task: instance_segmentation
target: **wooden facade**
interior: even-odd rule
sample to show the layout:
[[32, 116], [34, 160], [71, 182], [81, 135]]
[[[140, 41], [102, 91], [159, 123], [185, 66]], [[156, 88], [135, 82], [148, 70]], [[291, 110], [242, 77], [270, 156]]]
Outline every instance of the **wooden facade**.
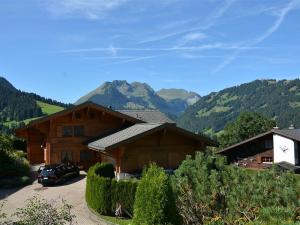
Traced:
[[[196, 141], [178, 134], [171, 130], [165, 129], [165, 130], [156, 132], [148, 136], [143, 137], [133, 142], [119, 147], [115, 149], [108, 151], [107, 154], [112, 156], [113, 159], [117, 159], [114, 161], [118, 173], [131, 173], [140, 172], [144, 166], [149, 164], [150, 162], [154, 162], [160, 166], [164, 168], [172, 169], [176, 169], [180, 164], [186, 157], [188, 155], [194, 155], [195, 151], [200, 151], [205, 149], [206, 145], [204, 142]], [[107, 161], [112, 160], [108, 156]]]
[[17, 136], [24, 138], [27, 142], [27, 148], [28, 158], [31, 164], [37, 164], [41, 163], [50, 164], [57, 164], [66, 161], [81, 165], [87, 168], [96, 162], [107, 161], [114, 163], [116, 167], [116, 172], [133, 172], [141, 169], [150, 162], [154, 162], [166, 168], [176, 168], [187, 155], [193, 155], [196, 150], [203, 150], [206, 145], [211, 145], [204, 139], [201, 141], [196, 138], [181, 134], [171, 129], [167, 128], [156, 132], [150, 135], [144, 136], [134, 141], [120, 146], [107, 152], [91, 150], [87, 147], [88, 143], [99, 138], [109, 135], [138, 123], [144, 123], [137, 119], [112, 110], [89, 103], [85, 103], [70, 109], [66, 110], [36, 121], [17, 131]]
[[243, 142], [228, 148], [220, 152], [223, 155], [227, 156], [228, 161], [243, 167], [250, 168], [264, 168], [268, 167], [272, 164], [274, 160], [273, 139], [273, 133], [268, 133], [257, 138], [254, 138], [248, 141]]
[[[58, 164], [64, 161], [65, 159], [74, 163], [88, 166], [96, 162], [101, 160], [100, 154], [87, 148], [86, 143], [90, 140], [107, 134], [119, 129], [127, 127], [133, 124], [133, 121], [130, 121], [125, 118], [115, 116], [109, 113], [100, 110], [92, 106], [88, 106], [77, 108], [62, 115], [53, 116], [47, 120], [37, 123], [33, 125], [17, 131], [17, 135], [26, 139], [27, 143], [27, 152], [28, 158], [31, 164], [37, 164], [41, 163], [52, 164]], [[74, 131], [79, 128], [82, 132]]]

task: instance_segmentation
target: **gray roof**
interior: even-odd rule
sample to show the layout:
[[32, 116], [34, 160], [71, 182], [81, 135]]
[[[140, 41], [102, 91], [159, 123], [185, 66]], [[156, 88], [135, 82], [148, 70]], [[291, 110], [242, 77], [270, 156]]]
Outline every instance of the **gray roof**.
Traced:
[[281, 129], [283, 130], [276, 129], [271, 130], [276, 134], [292, 139], [298, 141], [300, 141], [300, 129]]
[[115, 133], [112, 134], [93, 142], [89, 143], [88, 146], [90, 148], [100, 150], [107, 150], [108, 148], [112, 148], [117, 144], [121, 143], [138, 136], [139, 135], [145, 133], [161, 126], [163, 125], [161, 124], [160, 124], [140, 123], [142, 124], [136, 124], [132, 126]]
[[173, 121], [169, 118], [163, 113], [157, 110], [116, 110], [119, 112], [132, 117], [143, 121], [149, 123], [176, 123]]

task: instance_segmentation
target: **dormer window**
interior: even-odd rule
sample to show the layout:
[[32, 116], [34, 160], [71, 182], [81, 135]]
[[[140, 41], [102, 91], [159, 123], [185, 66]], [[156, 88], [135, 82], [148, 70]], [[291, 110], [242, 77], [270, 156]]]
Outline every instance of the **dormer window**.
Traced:
[[269, 139], [271, 140], [265, 140], [265, 149], [272, 149], [273, 147], [273, 140]]
[[75, 118], [77, 119], [81, 119], [81, 115], [78, 111], [76, 114], [75, 112]]

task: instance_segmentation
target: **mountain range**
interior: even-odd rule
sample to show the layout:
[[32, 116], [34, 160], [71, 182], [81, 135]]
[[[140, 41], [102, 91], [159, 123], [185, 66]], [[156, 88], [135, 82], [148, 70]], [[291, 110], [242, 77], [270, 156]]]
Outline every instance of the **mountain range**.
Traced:
[[214, 92], [200, 98], [198, 102], [188, 108], [177, 120], [178, 125], [187, 129], [194, 131], [201, 131], [208, 134], [214, 134], [220, 132], [228, 122], [233, 121], [242, 111], [257, 112], [274, 119], [279, 127], [287, 127], [292, 124], [299, 128], [300, 124], [300, 79], [290, 80], [278, 80], [280, 81], [269, 79], [271, 80], [258, 80], [222, 90], [218, 92]]
[[110, 106], [115, 109], [157, 109], [165, 113], [172, 118], [176, 118], [182, 114], [188, 107], [198, 101], [200, 97], [197, 93], [191, 92], [181, 89], [163, 89], [156, 92], [156, 91], [147, 84], [138, 82], [129, 83], [123, 80], [118, 80], [111, 82], [106, 82], [94, 90], [78, 99], [75, 103], [75, 105], [88, 101], [91, 101], [98, 104], [106, 106]]
[[[106, 82], [99, 87], [77, 100], [74, 104], [79, 104], [87, 101], [91, 101], [106, 106], [110, 106], [114, 109], [157, 109], [165, 113], [177, 122], [178, 126], [182, 127], [195, 132], [203, 132], [209, 135], [213, 135], [219, 133], [225, 127], [228, 122], [232, 122], [241, 112], [248, 111], [258, 112], [270, 118], [276, 120], [278, 126], [283, 127], [288, 127], [291, 123], [300, 128], [300, 80], [270, 80], [257, 80], [237, 86], [232, 87], [200, 97], [197, 93], [191, 92], [181, 89], [163, 89], [156, 91], [147, 84], [138, 82], [129, 83], [126, 81], [118, 81]], [[33, 93], [29, 93], [18, 90], [4, 78], [0, 76], [0, 128], [2, 131], [25, 124], [34, 119], [54, 113], [72, 105], [45, 98]]]

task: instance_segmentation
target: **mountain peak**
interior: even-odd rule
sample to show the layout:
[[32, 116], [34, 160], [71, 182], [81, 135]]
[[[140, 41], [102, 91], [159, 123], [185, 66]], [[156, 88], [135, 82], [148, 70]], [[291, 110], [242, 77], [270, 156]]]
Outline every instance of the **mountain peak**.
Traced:
[[87, 101], [91, 101], [105, 106], [108, 105], [112, 105], [116, 109], [158, 109], [163, 112], [174, 117], [179, 115], [190, 105], [199, 99], [198, 95], [194, 93], [188, 92], [182, 89], [178, 92], [172, 94], [173, 98], [172, 100], [167, 99], [155, 92], [153, 88], [149, 85], [147, 83], [137, 82], [128, 83], [126, 80], [115, 80], [110, 82], [106, 82], [99, 87], [79, 99], [75, 104], [79, 104]]
[[17, 90], [6, 78], [2, 77], [0, 77], [0, 87], [11, 90], [15, 91], [16, 90]]

